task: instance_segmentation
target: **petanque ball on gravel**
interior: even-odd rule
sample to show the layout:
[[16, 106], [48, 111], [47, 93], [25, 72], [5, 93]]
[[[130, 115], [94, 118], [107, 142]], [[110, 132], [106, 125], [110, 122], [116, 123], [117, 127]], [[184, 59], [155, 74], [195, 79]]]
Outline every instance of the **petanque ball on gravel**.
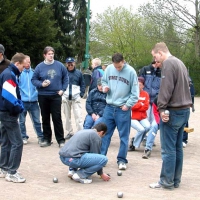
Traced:
[[122, 171], [120, 170], [118, 170], [117, 173], [118, 176], [121, 176], [122, 175]]
[[118, 192], [117, 195], [118, 198], [122, 198], [123, 197], [123, 193], [122, 192]]
[[53, 180], [54, 183], [58, 183], [58, 178], [54, 177]]

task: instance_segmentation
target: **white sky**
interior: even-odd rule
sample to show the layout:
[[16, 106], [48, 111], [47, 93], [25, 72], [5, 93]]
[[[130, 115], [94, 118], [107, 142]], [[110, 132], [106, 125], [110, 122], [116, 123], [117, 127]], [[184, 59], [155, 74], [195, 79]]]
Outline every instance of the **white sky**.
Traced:
[[99, 14], [104, 12], [109, 6], [113, 8], [117, 7], [122, 6], [126, 8], [130, 8], [131, 5], [134, 12], [139, 6], [144, 4], [145, 3], [153, 1], [151, 0], [90, 0], [90, 9], [92, 12], [92, 19], [94, 19], [97, 13]]

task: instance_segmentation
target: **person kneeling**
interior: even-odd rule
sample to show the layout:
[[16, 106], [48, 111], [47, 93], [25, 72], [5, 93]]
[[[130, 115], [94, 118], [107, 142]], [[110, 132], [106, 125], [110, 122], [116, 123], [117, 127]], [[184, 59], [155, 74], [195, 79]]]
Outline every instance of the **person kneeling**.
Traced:
[[103, 172], [103, 167], [107, 164], [108, 160], [106, 156], [100, 154], [101, 144], [101, 138], [105, 135], [107, 130], [107, 126], [104, 123], [100, 123], [95, 125], [92, 129], [84, 129], [79, 131], [71, 137], [69, 141], [60, 149], [59, 153], [61, 161], [66, 165], [69, 166], [69, 170], [68, 177], [72, 179], [77, 182], [84, 183], [92, 183], [92, 179], [89, 178], [92, 174], [96, 173], [101, 176], [101, 177], [104, 181], [108, 181], [110, 180], [110, 176], [104, 173]]

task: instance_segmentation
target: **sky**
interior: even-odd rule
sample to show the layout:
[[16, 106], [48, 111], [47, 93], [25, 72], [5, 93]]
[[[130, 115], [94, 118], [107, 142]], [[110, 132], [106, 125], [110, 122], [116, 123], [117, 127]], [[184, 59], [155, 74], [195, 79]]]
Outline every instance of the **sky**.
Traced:
[[100, 14], [104, 12], [109, 6], [113, 8], [117, 7], [122, 6], [126, 8], [130, 8], [130, 6], [132, 6], [132, 10], [135, 11], [136, 11], [139, 6], [144, 4], [145, 3], [153, 1], [151, 0], [90, 0], [90, 9], [92, 12], [92, 19], [94, 19], [97, 13]]

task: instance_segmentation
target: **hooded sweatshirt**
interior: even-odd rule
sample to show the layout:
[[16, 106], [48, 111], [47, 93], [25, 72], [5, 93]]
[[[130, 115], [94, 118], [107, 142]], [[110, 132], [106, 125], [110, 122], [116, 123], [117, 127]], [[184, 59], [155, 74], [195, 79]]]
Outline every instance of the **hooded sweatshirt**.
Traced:
[[128, 107], [132, 107], [135, 103], [137, 103], [139, 96], [139, 91], [138, 80], [137, 75], [134, 69], [130, 65], [126, 64], [125, 63], [121, 71], [119, 71], [115, 68], [113, 64], [112, 64], [107, 67], [103, 76], [102, 81], [103, 89], [107, 86], [110, 88], [107, 94], [106, 100], [107, 104], [110, 104], [116, 106], [120, 106], [118, 107], [125, 105]]

